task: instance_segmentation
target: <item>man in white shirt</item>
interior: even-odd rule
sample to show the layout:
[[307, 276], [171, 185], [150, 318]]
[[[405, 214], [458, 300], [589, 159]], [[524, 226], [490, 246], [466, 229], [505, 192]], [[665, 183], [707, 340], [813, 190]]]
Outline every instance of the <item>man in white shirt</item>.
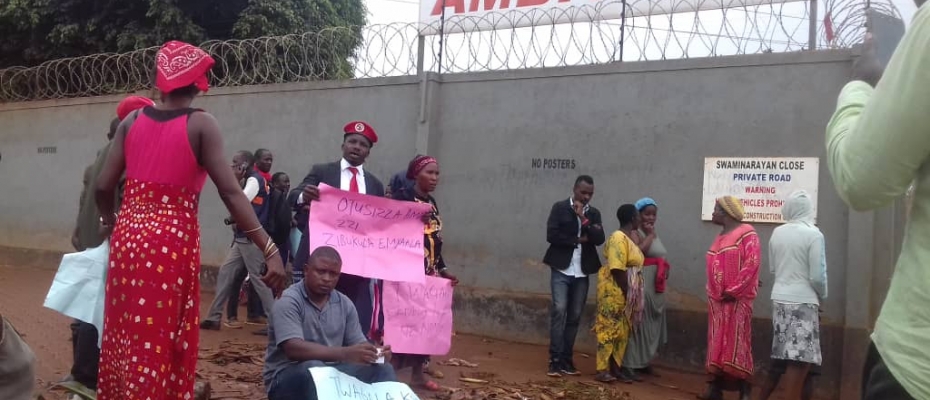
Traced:
[[550, 328], [550, 360], [547, 375], [554, 377], [564, 375], [580, 375], [573, 363], [573, 347], [587, 297], [589, 285], [589, 275], [596, 273], [602, 265], [596, 248], [604, 243], [605, 239], [600, 212], [589, 203], [594, 193], [594, 181], [590, 176], [582, 175], [577, 178], [573, 188], [573, 194], [569, 199], [556, 202], [553, 206], [547, 221], [547, 240], [550, 245], [542, 262], [551, 267], [551, 280], [552, 302]]
[[[297, 210], [297, 223], [302, 235], [294, 265], [305, 265], [307, 260], [303, 259], [314, 249], [307, 249], [309, 242], [307, 234], [310, 202], [319, 200], [319, 192], [318, 185], [322, 183], [346, 191], [380, 197], [384, 197], [385, 191], [382, 182], [364, 168], [364, 164], [373, 146], [378, 140], [378, 136], [371, 126], [361, 121], [354, 121], [344, 125], [343, 132], [342, 157], [339, 161], [314, 165], [301, 183], [292, 191], [288, 198]], [[336, 289], [351, 299], [357, 309], [361, 327], [369, 340], [379, 342], [382, 331], [383, 317], [381, 310], [381, 283], [368, 278], [342, 273]]]
[[[260, 298], [265, 315], [270, 316], [274, 300], [274, 295], [270, 288], [261, 280], [265, 263], [265, 258], [260, 248], [252, 244], [244, 232], [237, 228], [234, 235], [234, 240], [220, 269], [217, 278], [216, 295], [207, 315], [200, 324], [200, 329], [219, 330], [224, 305], [233, 296], [238, 297], [240, 287], [236, 285], [236, 277], [243, 268], [247, 270], [253, 287]], [[244, 192], [251, 203], [258, 219], [267, 230], [269, 219], [269, 211], [270, 182], [267, 182], [260, 172], [253, 170], [250, 165], [254, 162], [254, 158], [250, 161], [243, 156], [249, 152], [238, 152], [233, 159], [233, 168], [238, 169], [237, 174], [244, 173], [247, 178]]]

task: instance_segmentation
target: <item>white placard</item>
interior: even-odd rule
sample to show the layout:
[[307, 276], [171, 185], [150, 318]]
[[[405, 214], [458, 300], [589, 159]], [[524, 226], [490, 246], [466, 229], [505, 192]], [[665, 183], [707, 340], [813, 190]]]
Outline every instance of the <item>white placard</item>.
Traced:
[[312, 376], [317, 393], [317, 398], [323, 400], [338, 400], [342, 399], [363, 400], [419, 400], [418, 396], [406, 384], [399, 382], [384, 382], [369, 384], [364, 383], [354, 377], [341, 372], [331, 367], [316, 367], [308, 369]]
[[769, 223], [781, 223], [785, 222], [780, 211], [786, 197], [796, 190], [805, 190], [811, 197], [814, 207], [814, 217], [816, 222], [819, 175], [819, 158], [762, 158], [746, 157], [744, 158], [705, 158], [702, 204], [702, 220], [711, 221], [716, 199], [722, 196], [731, 195], [741, 199], [745, 212], [744, 222]]
[[[441, 32], [452, 33], [493, 30], [574, 22], [585, 22], [618, 19], [623, 15], [624, 0], [426, 0], [420, 0], [419, 9], [420, 34], [431, 35]], [[627, 0], [626, 5], [626, 18], [653, 15], [661, 15], [759, 5], [785, 3], [798, 0], [713, 0], [691, 1], [669, 0]]]

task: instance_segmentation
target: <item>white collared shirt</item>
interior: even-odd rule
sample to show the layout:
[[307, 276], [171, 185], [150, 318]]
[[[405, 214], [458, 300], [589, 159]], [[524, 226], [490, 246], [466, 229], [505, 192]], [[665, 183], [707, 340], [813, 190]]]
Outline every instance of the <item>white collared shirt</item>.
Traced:
[[[580, 243], [575, 245], [575, 247], [569, 267], [561, 272], [566, 275], [578, 278], [584, 278], [586, 276], [582, 270], [581, 262], [582, 256], [582, 247]], [[578, 226], [577, 233], [577, 237], [581, 238], [581, 232], [582, 222], [581, 218], [576, 216]], [[572, 197], [569, 198], [569, 203], [574, 213], [574, 201]], [[583, 212], [587, 212], [590, 206], [585, 204]]]
[[[353, 175], [349, 168], [353, 166], [348, 161], [343, 158], [340, 163], [341, 169], [341, 176], [340, 189], [342, 190], [349, 191], [351, 182]], [[368, 194], [364, 177], [365, 173], [363, 168], [363, 164], [355, 167], [358, 171], [356, 178], [358, 185], [359, 193], [364, 194]]]
[[[340, 176], [340, 189], [342, 190], [349, 191], [353, 174], [348, 168], [353, 166], [348, 161], [343, 158], [340, 162], [341, 175]], [[365, 175], [363, 164], [355, 167], [358, 171], [356, 179], [358, 183], [359, 194], [367, 194], [367, 189], [364, 177]], [[301, 204], [305, 203], [303, 193], [301, 193], [298, 198], [298, 203]]]

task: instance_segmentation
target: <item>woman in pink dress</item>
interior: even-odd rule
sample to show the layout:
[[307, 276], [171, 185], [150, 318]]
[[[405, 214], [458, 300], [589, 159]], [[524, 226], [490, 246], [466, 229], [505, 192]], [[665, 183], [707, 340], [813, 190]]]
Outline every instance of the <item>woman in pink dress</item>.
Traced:
[[706, 400], [722, 400], [722, 389], [736, 387], [740, 392], [740, 400], [750, 400], [753, 365], [751, 342], [751, 320], [753, 312], [753, 302], [757, 294], [761, 251], [758, 237], [753, 227], [742, 223], [744, 212], [740, 200], [730, 195], [716, 200], [712, 221], [723, 228], [712, 244], [706, 256], [707, 280], [706, 289], [709, 307], [708, 328], [708, 342], [706, 368], [711, 377], [707, 391], [698, 398]]
[[[173, 41], [165, 44], [157, 53], [157, 86], [161, 93], [161, 105], [146, 107], [128, 116], [119, 126], [103, 170], [98, 179], [96, 198], [104, 226], [112, 228], [97, 400], [172, 400], [193, 398], [199, 339], [199, 309], [200, 235], [198, 221], [199, 195], [208, 173], [213, 180], [226, 207], [256, 245], [263, 249], [269, 273], [263, 278], [270, 287], [279, 290], [283, 288], [286, 276], [277, 249], [259, 223], [253, 210], [238, 184], [224, 154], [220, 130], [214, 116], [190, 107], [196, 95], [208, 89], [207, 74], [215, 61], [202, 50], [189, 44]], [[114, 190], [124, 171], [126, 179], [119, 216], [114, 211]]]

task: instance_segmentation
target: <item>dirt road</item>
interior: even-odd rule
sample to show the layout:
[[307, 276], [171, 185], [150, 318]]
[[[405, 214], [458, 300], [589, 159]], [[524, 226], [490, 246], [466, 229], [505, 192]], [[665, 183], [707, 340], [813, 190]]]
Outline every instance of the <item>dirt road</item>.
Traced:
[[[662, 377], [631, 385], [601, 385], [593, 382], [594, 356], [576, 355], [576, 364], [583, 373], [582, 377], [567, 379], [553, 379], [545, 376], [547, 349], [541, 346], [505, 342], [467, 335], [455, 335], [450, 355], [435, 358], [433, 363], [446, 377], [435, 381], [445, 387], [459, 389], [456, 393], [421, 393], [421, 399], [484, 399], [488, 398], [571, 399], [679, 400], [692, 399], [703, 386], [703, 376], [659, 369]], [[72, 358], [69, 319], [41, 306], [54, 275], [53, 270], [0, 266], [0, 314], [10, 319], [38, 356], [37, 372], [39, 388], [68, 374]], [[265, 399], [261, 378], [261, 369], [267, 337], [253, 335], [254, 326], [239, 330], [205, 331], [202, 336], [198, 373], [202, 379], [210, 381], [213, 388], [213, 399]], [[442, 365], [452, 357], [478, 364], [476, 368]], [[459, 380], [463, 375], [490, 381], [485, 384], [469, 384]], [[203, 313], [212, 299], [211, 294], [204, 294], [201, 307]], [[409, 371], [399, 371], [400, 378], [406, 381], [409, 377]]]

